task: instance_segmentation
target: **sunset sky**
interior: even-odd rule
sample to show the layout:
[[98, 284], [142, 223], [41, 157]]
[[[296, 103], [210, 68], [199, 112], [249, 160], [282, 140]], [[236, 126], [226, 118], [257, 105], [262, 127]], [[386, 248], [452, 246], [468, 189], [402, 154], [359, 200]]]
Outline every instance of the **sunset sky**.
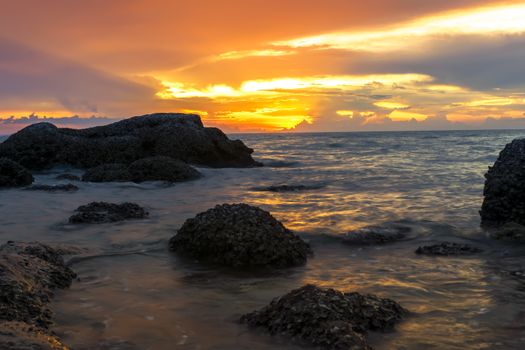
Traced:
[[206, 125], [222, 127], [226, 132], [293, 131], [330, 131], [522, 128], [525, 123], [525, 1], [457, 0], [190, 0], [89, 0], [0, 0], [0, 134], [8, 134], [32, 122], [50, 118], [60, 125], [79, 127], [108, 123], [114, 119], [155, 112], [188, 112], [201, 114]]

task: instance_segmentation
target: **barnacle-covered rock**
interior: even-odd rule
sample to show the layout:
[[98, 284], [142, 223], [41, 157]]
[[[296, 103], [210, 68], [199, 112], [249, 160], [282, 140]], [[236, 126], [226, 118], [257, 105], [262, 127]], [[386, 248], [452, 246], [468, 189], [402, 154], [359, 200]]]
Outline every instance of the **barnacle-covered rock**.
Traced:
[[242, 316], [241, 322], [253, 327], [260, 327], [266, 329], [271, 335], [283, 335], [326, 349], [339, 349], [366, 350], [371, 349], [365, 338], [367, 331], [380, 331], [390, 329], [408, 312], [393, 300], [385, 299], [372, 295], [362, 295], [358, 293], [345, 293], [332, 289], [319, 288], [313, 285], [306, 285], [272, 301], [269, 305], [259, 310]]
[[259, 208], [245, 204], [223, 204], [199, 214], [194, 218], [187, 220], [170, 241], [170, 249], [194, 258], [228, 266], [277, 267], [285, 267], [301, 265], [305, 263], [311, 251], [309, 245], [273, 217], [270, 213]]
[[147, 217], [148, 213], [145, 209], [134, 203], [129, 203], [129, 202], [118, 204], [102, 202], [93, 202], [75, 209], [77, 213], [69, 218], [69, 223], [74, 224], [91, 224], [108, 223], [132, 219], [143, 219]]

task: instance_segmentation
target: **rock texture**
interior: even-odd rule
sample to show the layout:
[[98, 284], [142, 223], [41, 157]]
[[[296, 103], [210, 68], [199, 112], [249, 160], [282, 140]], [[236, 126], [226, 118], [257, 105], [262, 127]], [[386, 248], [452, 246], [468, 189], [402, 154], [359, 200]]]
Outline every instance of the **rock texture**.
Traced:
[[518, 224], [525, 225], [525, 139], [517, 139], [508, 144], [500, 154], [496, 162], [489, 170], [485, 176], [484, 199], [480, 213], [482, 226], [487, 228], [496, 227], [513, 222]]
[[416, 254], [426, 255], [443, 256], [453, 256], [470, 255], [482, 252], [482, 250], [476, 247], [466, 244], [461, 244], [450, 242], [443, 242], [438, 244], [418, 247]]
[[241, 321], [252, 327], [262, 327], [273, 335], [284, 335], [324, 349], [358, 350], [365, 349], [371, 349], [365, 338], [367, 331], [380, 331], [390, 329], [408, 312], [393, 300], [380, 298], [373, 295], [362, 295], [358, 293], [344, 293], [331, 289], [319, 288], [313, 285], [306, 285], [272, 301], [269, 305], [260, 310], [242, 316]]
[[47, 185], [37, 184], [26, 188], [25, 190], [35, 191], [56, 192], [73, 192], [78, 190], [80, 189], [76, 186], [72, 184], [54, 185]]
[[106, 164], [88, 169], [81, 180], [89, 182], [104, 182], [123, 181], [140, 183], [146, 181], [155, 181], [178, 182], [193, 180], [199, 178], [201, 175], [197, 170], [185, 163], [169, 157], [161, 156], [157, 156], [138, 160], [128, 165], [116, 163], [112, 164]]
[[311, 251], [307, 243], [286, 228], [269, 213], [259, 208], [243, 204], [224, 204], [199, 214], [194, 218], [187, 220], [170, 241], [170, 249], [197, 259], [229, 266], [260, 267], [286, 267], [304, 264]]
[[5, 158], [0, 158], [0, 188], [5, 187], [19, 187], [31, 185], [34, 180], [30, 172], [25, 168], [19, 164], [9, 159]]
[[75, 209], [77, 213], [69, 218], [69, 223], [74, 224], [92, 224], [109, 223], [132, 219], [143, 219], [148, 217], [148, 212], [137, 204], [126, 202], [127, 203], [118, 204], [102, 202], [93, 202]]
[[80, 181], [81, 179], [79, 176], [67, 173], [63, 173], [65, 174], [61, 174], [55, 177], [56, 180], [63, 180], [76, 181]]
[[75, 273], [65, 265], [60, 251], [42, 243], [23, 243], [9, 242], [0, 247], [0, 321], [0, 349], [64, 349], [60, 341], [49, 333], [49, 328], [52, 323], [52, 313], [48, 306], [54, 290], [69, 287], [75, 277]]
[[119, 163], [129, 164], [136, 160], [156, 156], [167, 156], [189, 163], [217, 167], [247, 167], [260, 165], [251, 156], [253, 150], [247, 147], [240, 140], [230, 140], [220, 129], [204, 127], [198, 115], [160, 113], [135, 117], [104, 126], [78, 130], [64, 128], [60, 129], [49, 123], [40, 123], [29, 126], [11, 136], [0, 145], [0, 157], [6, 157], [18, 162], [29, 169], [44, 169], [59, 164], [67, 164], [83, 168], [90, 168], [104, 164]]
[[406, 227], [391, 227], [371, 226], [348, 232], [343, 239], [343, 243], [350, 245], [376, 245], [390, 243], [404, 239], [410, 231], [410, 228]]
[[495, 239], [513, 242], [525, 242], [525, 226], [518, 224], [514, 222], [509, 222], [499, 227], [490, 229], [490, 236]]

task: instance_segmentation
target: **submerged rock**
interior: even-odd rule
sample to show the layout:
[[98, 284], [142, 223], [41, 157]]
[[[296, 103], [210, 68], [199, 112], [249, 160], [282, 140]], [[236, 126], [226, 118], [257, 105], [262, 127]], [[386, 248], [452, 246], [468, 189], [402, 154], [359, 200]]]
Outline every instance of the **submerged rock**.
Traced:
[[21, 322], [2, 322], [0, 325], [0, 349], [19, 350], [64, 350], [69, 349], [55, 336], [50, 334], [44, 330], [33, 325]]
[[71, 192], [79, 190], [80, 189], [76, 186], [72, 184], [54, 185], [44, 185], [39, 184], [28, 187], [24, 189], [26, 190], [33, 191], [38, 191], [55, 192], [60, 191]]
[[365, 334], [369, 331], [381, 331], [393, 328], [396, 323], [408, 312], [393, 300], [380, 298], [373, 295], [362, 295], [358, 293], [345, 293], [332, 289], [324, 289], [309, 284], [272, 301], [269, 305], [260, 310], [242, 316], [241, 322], [253, 327], [261, 327], [267, 330], [271, 335], [284, 335], [326, 349], [371, 349], [366, 341]]
[[167, 113], [160, 113], [134, 117], [107, 125], [79, 130], [59, 128], [49, 123], [40, 123], [29, 126], [11, 136], [0, 145], [0, 157], [7, 157], [30, 169], [46, 169], [54, 165], [67, 164], [83, 168], [90, 168], [105, 164], [120, 163], [129, 164], [137, 160], [154, 156], [168, 156], [189, 163], [217, 167], [242, 167], [261, 166], [251, 156], [253, 150], [247, 147], [239, 140], [230, 140], [220, 129], [204, 127], [198, 115]]
[[309, 245], [273, 217], [270, 213], [259, 208], [244, 204], [223, 204], [199, 214], [194, 218], [188, 219], [169, 242], [171, 250], [199, 259], [228, 266], [263, 267], [285, 267], [301, 265], [305, 263], [311, 251]]
[[401, 226], [397, 227], [371, 226], [348, 232], [343, 239], [343, 244], [356, 245], [374, 245], [390, 243], [404, 239], [410, 231], [410, 228]]
[[0, 247], [0, 319], [6, 321], [19, 321], [38, 326], [45, 329], [51, 324], [51, 318], [52, 314], [47, 305], [53, 295], [53, 290], [69, 287], [76, 274], [65, 265], [62, 256], [50, 246], [39, 243], [21, 243], [9, 242]]
[[106, 164], [96, 167], [87, 170], [82, 179], [83, 181], [92, 182], [108, 182], [119, 181], [140, 183], [146, 181], [155, 181], [178, 182], [191, 180], [199, 178], [201, 175], [197, 170], [185, 163], [169, 157], [159, 156], [137, 160], [128, 166], [124, 164]]
[[525, 225], [525, 139], [517, 139], [506, 145], [494, 165], [490, 168], [485, 176], [484, 199], [480, 212], [481, 218], [481, 225], [486, 228], [502, 226], [506, 223], [513, 222], [521, 225]]
[[57, 180], [63, 180], [76, 181], [80, 181], [81, 179], [79, 176], [67, 173], [66, 173], [59, 175], [54, 178]]
[[320, 185], [308, 185], [310, 186], [304, 185], [274, 185], [276, 186], [258, 187], [254, 188], [254, 190], [258, 191], [279, 192], [297, 192], [301, 191], [314, 190], [322, 188], [322, 186]]
[[75, 209], [77, 213], [69, 218], [69, 223], [74, 224], [92, 224], [109, 223], [131, 219], [143, 219], [148, 217], [148, 212], [143, 208], [136, 204], [127, 202], [126, 203], [118, 204], [102, 202], [93, 202]]
[[438, 244], [418, 247], [418, 249], [414, 252], [417, 254], [427, 255], [444, 256], [450, 256], [454, 255], [457, 256], [466, 255], [470, 255], [482, 252], [482, 250], [476, 247], [466, 244], [461, 244], [450, 242], [443, 242]]
[[19, 187], [31, 185], [34, 179], [30, 172], [25, 168], [19, 164], [9, 159], [5, 158], [0, 158], [0, 188], [5, 187]]
[[505, 224], [500, 227], [490, 229], [490, 236], [495, 239], [508, 241], [519, 242], [525, 242], [525, 226], [518, 224], [514, 222], [510, 222]]

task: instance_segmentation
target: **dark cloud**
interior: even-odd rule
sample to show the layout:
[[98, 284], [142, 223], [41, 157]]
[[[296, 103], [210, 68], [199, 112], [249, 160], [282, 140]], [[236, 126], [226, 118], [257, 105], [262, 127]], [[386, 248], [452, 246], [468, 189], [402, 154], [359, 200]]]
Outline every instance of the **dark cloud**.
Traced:
[[137, 83], [58, 57], [33, 49], [6, 39], [0, 38], [0, 101], [4, 110], [16, 109], [21, 110], [41, 109], [43, 103], [50, 108], [66, 110], [76, 113], [93, 113], [100, 110], [106, 113], [117, 113], [126, 110], [140, 102], [144, 103], [153, 100], [155, 90], [148, 86]]

